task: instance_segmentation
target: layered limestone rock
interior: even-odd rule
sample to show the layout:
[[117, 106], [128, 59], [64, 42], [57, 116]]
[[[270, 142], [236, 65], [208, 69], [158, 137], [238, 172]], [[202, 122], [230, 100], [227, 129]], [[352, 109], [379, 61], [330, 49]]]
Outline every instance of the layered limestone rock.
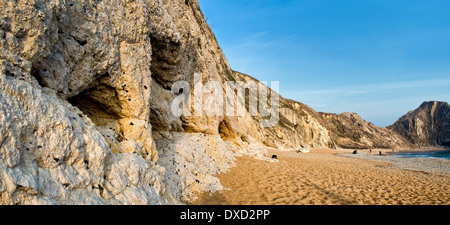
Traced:
[[401, 118], [388, 128], [398, 133], [404, 137], [410, 142], [415, 145], [424, 146], [434, 145], [435, 146], [443, 146], [450, 147], [450, 105], [446, 102], [431, 101], [422, 103], [418, 108], [409, 112]]
[[396, 148], [405, 147], [409, 144], [404, 138], [393, 131], [389, 129], [375, 126], [375, 125], [362, 119], [357, 113], [344, 113], [340, 114], [326, 113], [320, 113], [337, 146], [344, 148], [360, 149], [375, 148]]

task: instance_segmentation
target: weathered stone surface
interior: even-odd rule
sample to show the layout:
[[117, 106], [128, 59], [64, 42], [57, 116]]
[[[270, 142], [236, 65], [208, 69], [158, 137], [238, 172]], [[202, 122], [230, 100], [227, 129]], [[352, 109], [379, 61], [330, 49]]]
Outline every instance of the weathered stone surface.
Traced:
[[[9, 169], [2, 170], [5, 180], [2, 185], [2, 203], [40, 203], [43, 198], [45, 203], [108, 204], [153, 204], [176, 203], [177, 199], [166, 197], [163, 181], [164, 175], [154, 171], [165, 171], [152, 163], [158, 160], [156, 147], [151, 134], [150, 113], [151, 58], [152, 54], [151, 36], [157, 36], [162, 40], [178, 42], [180, 38], [161, 2], [157, 1], [109, 1], [96, 3], [87, 1], [1, 1], [0, 30], [0, 50], [2, 89], [2, 117], [1, 131], [2, 166]], [[130, 182], [126, 187], [112, 188], [118, 182], [114, 178], [123, 176], [122, 184], [129, 179], [129, 171], [136, 171], [146, 176], [135, 178], [140, 182]], [[127, 165], [123, 165], [123, 161], [135, 160]]]
[[[21, 1], [17, 3], [6, 1], [0, 3], [3, 12], [1, 30], [4, 37], [1, 42], [4, 58], [33, 74], [42, 86], [55, 90], [60, 98], [67, 99], [82, 110], [100, 127], [103, 134], [116, 137], [125, 141], [123, 143], [108, 139], [108, 143], [117, 151], [126, 152], [139, 152], [144, 155], [150, 155], [155, 162], [158, 156], [151, 137], [151, 127], [149, 121], [150, 109], [150, 91], [151, 75], [150, 66], [152, 52], [149, 33], [153, 31], [161, 31], [160, 37], [174, 38], [172, 33], [168, 32], [170, 27], [160, 21], [170, 22], [160, 1], [135, 1], [124, 4], [119, 0], [95, 3], [83, 1], [64, 2], [56, 1]], [[140, 136], [124, 132], [124, 121], [135, 120]], [[163, 10], [158, 14], [152, 14], [151, 10]], [[152, 24], [152, 19], [158, 22]]]
[[[328, 147], [332, 148], [336, 147], [328, 131], [324, 125], [321, 116], [316, 112], [304, 104], [279, 96], [279, 119], [277, 124], [272, 127], [262, 127], [261, 120], [265, 119], [260, 113], [256, 116], [252, 117], [248, 115], [244, 117], [233, 120], [235, 118], [229, 118], [234, 128], [243, 141], [252, 138], [249, 143], [258, 142], [270, 147], [288, 150], [313, 147]], [[239, 81], [250, 82], [260, 82], [255, 79], [245, 74], [237, 72], [233, 72], [235, 79]]]
[[[227, 119], [223, 117], [177, 117], [171, 114], [170, 105], [176, 95], [170, 91], [171, 84], [181, 80], [192, 82], [194, 72], [203, 74], [203, 81], [212, 80], [223, 82], [233, 74], [210, 29], [206, 23], [196, 1], [176, 1], [142, 0], [127, 2], [117, 0], [97, 3], [82, 1], [35, 1], [0, 2], [2, 10], [0, 29], [2, 92], [2, 165], [5, 169], [1, 185], [3, 203], [39, 204], [44, 202], [51, 204], [153, 204], [174, 203], [196, 197], [194, 192], [221, 189], [220, 183], [211, 175], [226, 170], [233, 162], [233, 154], [245, 154], [248, 148], [251, 156], [263, 158], [263, 145], [248, 143], [254, 140], [247, 132], [254, 131], [252, 117], [246, 117], [248, 129], [240, 129], [236, 118]], [[178, 168], [168, 163], [167, 156], [184, 156], [205, 150], [210, 153], [194, 157], [200, 162], [184, 161], [183, 173], [176, 175]], [[172, 151], [159, 160], [153, 136], [159, 140], [162, 149], [168, 148]], [[228, 134], [235, 138], [235, 142], [219, 136], [222, 128], [229, 128]], [[198, 135], [208, 135], [199, 139], [199, 146], [193, 145]], [[184, 134], [179, 132], [198, 132], [199, 134]], [[28, 157], [27, 151], [33, 151], [33, 157]], [[24, 124], [16, 125], [15, 120], [20, 120]], [[221, 146], [216, 149], [208, 146]], [[12, 171], [6, 168], [19, 168]], [[184, 145], [173, 145], [178, 142]]]
[[[164, 181], [164, 169], [143, 158], [139, 155], [128, 153], [114, 154], [109, 150], [109, 146], [92, 121], [79, 110], [57, 96], [56, 91], [46, 88], [41, 89], [36, 81], [32, 82], [25, 81], [1, 74], [0, 78], [0, 150], [1, 154], [0, 165], [1, 176], [0, 183], [1, 203], [6, 204], [156, 204], [178, 203], [169, 193], [165, 192]], [[29, 80], [35, 80], [27, 72], [21, 71], [20, 77], [25, 77]]]

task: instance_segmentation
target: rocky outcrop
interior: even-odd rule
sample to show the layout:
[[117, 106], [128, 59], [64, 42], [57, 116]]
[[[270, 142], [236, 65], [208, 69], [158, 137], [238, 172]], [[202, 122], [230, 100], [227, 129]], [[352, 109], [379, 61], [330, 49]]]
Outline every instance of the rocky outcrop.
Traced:
[[375, 125], [362, 119], [357, 113], [344, 113], [340, 114], [324, 113], [320, 113], [326, 124], [327, 129], [330, 131], [331, 135], [337, 146], [344, 148], [358, 149], [377, 148], [396, 148], [408, 146], [408, 142], [401, 136], [389, 129], [375, 126]]
[[450, 105], [446, 102], [431, 101], [422, 103], [417, 109], [409, 112], [401, 118], [388, 128], [398, 133], [404, 137], [410, 142], [415, 145], [424, 146], [428, 146], [432, 145], [437, 146], [443, 146], [450, 147]]

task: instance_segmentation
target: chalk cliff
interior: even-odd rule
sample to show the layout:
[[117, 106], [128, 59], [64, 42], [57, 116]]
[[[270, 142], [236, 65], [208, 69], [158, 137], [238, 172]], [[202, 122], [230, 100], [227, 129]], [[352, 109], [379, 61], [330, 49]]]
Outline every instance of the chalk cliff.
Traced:
[[[240, 118], [220, 116], [174, 115], [171, 111], [172, 103], [178, 95], [171, 87], [182, 80], [194, 85], [194, 74], [201, 74], [201, 83], [211, 80], [219, 82], [219, 89], [224, 90], [224, 82], [237, 79], [228, 64], [196, 1], [187, 0], [85, 1], [59, 1], [55, 0], [9, 1], [0, 1], [0, 110], [0, 145], [1, 150], [0, 169], [0, 203], [7, 204], [175, 204], [195, 198], [197, 191], [219, 190], [223, 187], [213, 175], [225, 171], [234, 164], [234, 156], [244, 154], [263, 159], [264, 147], [260, 125], [247, 111]], [[205, 103], [214, 93], [204, 93], [200, 103]]]

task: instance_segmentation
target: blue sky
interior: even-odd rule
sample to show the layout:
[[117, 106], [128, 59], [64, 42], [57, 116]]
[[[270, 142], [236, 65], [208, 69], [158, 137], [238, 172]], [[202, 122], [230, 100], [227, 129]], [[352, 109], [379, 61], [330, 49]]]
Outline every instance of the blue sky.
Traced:
[[450, 102], [450, 1], [443, 0], [278, 0], [199, 0], [201, 8], [233, 70], [242, 72], [264, 81], [280, 81], [280, 94], [284, 97], [303, 102], [317, 111], [338, 113], [347, 112], [356, 112], [364, 119], [379, 126], [387, 126], [395, 122], [399, 117], [416, 108], [424, 101], [436, 100]]

